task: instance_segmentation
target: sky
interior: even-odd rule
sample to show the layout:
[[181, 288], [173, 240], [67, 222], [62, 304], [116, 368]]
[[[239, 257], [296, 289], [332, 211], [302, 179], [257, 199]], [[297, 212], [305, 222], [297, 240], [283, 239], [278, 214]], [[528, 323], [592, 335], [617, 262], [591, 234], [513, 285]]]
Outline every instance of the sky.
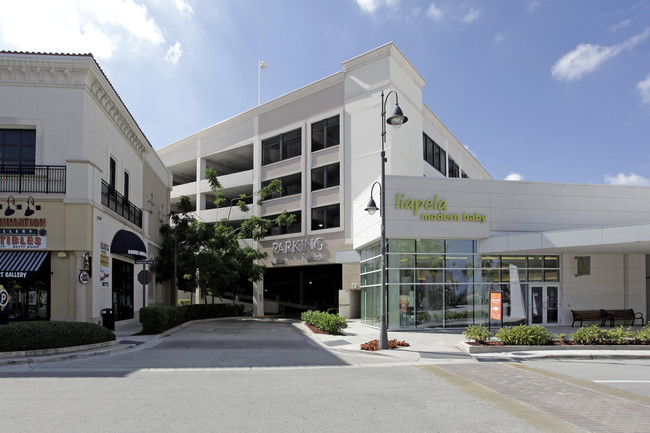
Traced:
[[[260, 95], [263, 103], [341, 71], [343, 62], [392, 41], [426, 80], [423, 101], [496, 180], [632, 185], [650, 186], [650, 0], [155, 0], [0, 0], [0, 50], [69, 53], [92, 53], [154, 148], [158, 149], [256, 106]], [[260, 59], [268, 66], [261, 71], [261, 95], [257, 94]]]

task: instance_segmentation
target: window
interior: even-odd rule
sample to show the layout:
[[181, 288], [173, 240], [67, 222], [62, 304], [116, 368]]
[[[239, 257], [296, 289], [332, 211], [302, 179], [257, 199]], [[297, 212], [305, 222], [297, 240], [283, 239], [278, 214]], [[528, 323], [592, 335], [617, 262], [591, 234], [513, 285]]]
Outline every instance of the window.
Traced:
[[129, 176], [128, 172], [124, 172], [124, 198], [127, 200], [129, 200]]
[[334, 205], [331, 205], [312, 209], [312, 219], [311, 230], [317, 230], [340, 227], [340, 207], [339, 203]]
[[449, 173], [448, 177], [453, 178], [458, 178], [460, 177], [460, 173], [459, 166], [450, 156], [448, 161], [449, 167]]
[[112, 189], [116, 187], [116, 161], [112, 158], [110, 158], [109, 167], [109, 185]]
[[[301, 173], [297, 173], [279, 178], [283, 190], [282, 193], [274, 193], [271, 198], [277, 198], [292, 195], [301, 194], [302, 190], [302, 180]], [[262, 182], [262, 186], [265, 187], [269, 185], [272, 180], [269, 180]]]
[[425, 134], [423, 134], [423, 157], [426, 162], [440, 172], [441, 174], [446, 175], [446, 153], [438, 144]]
[[337, 186], [340, 184], [339, 169], [340, 164], [338, 163], [312, 169], [311, 186], [311, 190], [314, 191], [321, 189]]
[[262, 165], [266, 165], [295, 157], [301, 155], [301, 148], [302, 144], [301, 135], [301, 129], [298, 129], [269, 138], [262, 141], [263, 157]]
[[36, 130], [32, 129], [0, 129], [0, 160], [3, 165], [35, 165]]
[[312, 124], [312, 151], [315, 151], [339, 145], [340, 143], [340, 139], [339, 116], [335, 116]]
[[469, 177], [464, 170], [461, 170], [461, 178], [469, 178]]
[[[292, 211], [288, 213], [296, 216], [295, 220], [293, 223], [283, 226], [273, 223], [267, 234], [269, 236], [274, 236], [286, 234], [296, 233], [300, 233], [301, 229], [301, 211]], [[280, 215], [275, 215], [263, 217], [266, 219], [274, 221]]]

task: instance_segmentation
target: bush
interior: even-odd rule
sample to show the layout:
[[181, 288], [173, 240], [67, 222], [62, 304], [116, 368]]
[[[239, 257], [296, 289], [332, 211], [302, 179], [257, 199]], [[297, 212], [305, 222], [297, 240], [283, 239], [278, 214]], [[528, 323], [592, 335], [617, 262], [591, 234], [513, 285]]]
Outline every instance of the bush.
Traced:
[[301, 314], [301, 319], [306, 323], [311, 325], [328, 334], [340, 334], [342, 329], [347, 328], [347, 323], [345, 317], [320, 311], [309, 310]]
[[633, 333], [631, 332], [629, 327], [624, 329], [622, 325], [619, 327], [604, 331], [602, 338], [602, 343], [612, 345], [619, 345], [626, 344], [631, 337]]
[[552, 337], [548, 330], [542, 326], [530, 325], [520, 325], [515, 327], [505, 327], [500, 329], [496, 334], [496, 338], [505, 345], [543, 345], [548, 344], [552, 341]]
[[571, 338], [578, 344], [600, 344], [602, 340], [602, 335], [605, 331], [600, 329], [597, 325], [590, 325], [592, 326], [582, 327], [572, 334]]
[[[376, 351], [380, 350], [379, 344], [379, 340], [376, 339], [360, 345], [361, 350]], [[388, 341], [389, 349], [394, 349], [398, 347], [408, 347], [411, 345], [405, 341], [401, 341], [394, 339]]]
[[149, 334], [157, 334], [186, 322], [196, 320], [224, 317], [242, 316], [244, 313], [244, 308], [241, 304], [204, 304], [177, 306], [178, 307], [170, 306], [148, 307], [141, 308], [139, 319], [143, 327], [143, 332]]
[[463, 333], [467, 340], [473, 340], [479, 344], [485, 344], [493, 336], [492, 332], [488, 330], [485, 326], [481, 325], [469, 325]]
[[646, 325], [646, 326], [639, 330], [633, 333], [632, 332], [631, 338], [634, 343], [639, 344], [650, 344], [650, 325]]
[[76, 346], [106, 342], [115, 340], [115, 335], [111, 331], [100, 325], [92, 323], [78, 322], [35, 321], [31, 322], [13, 322], [6, 325], [0, 326], [0, 352], [37, 350]]

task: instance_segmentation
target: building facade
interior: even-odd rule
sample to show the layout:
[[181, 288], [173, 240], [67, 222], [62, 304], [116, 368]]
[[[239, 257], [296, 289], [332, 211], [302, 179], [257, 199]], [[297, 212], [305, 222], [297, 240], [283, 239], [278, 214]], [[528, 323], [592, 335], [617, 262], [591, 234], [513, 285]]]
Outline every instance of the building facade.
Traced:
[[[391, 329], [460, 326], [487, 322], [490, 292], [502, 292], [505, 323], [568, 324], [571, 309], [628, 308], [647, 313], [646, 258], [650, 245], [646, 229], [650, 221], [650, 188], [496, 181], [491, 176], [421, 100], [425, 80], [392, 42], [343, 63], [342, 71], [224, 121], [159, 150], [160, 157], [173, 173], [172, 203], [184, 195], [191, 198], [199, 218], [209, 223], [226, 217], [234, 224], [252, 215], [272, 217], [286, 210], [298, 216], [296, 224], [274, 228], [257, 247], [268, 253], [264, 280], [251, 289], [249, 301], [255, 315], [331, 308], [350, 318], [359, 317], [370, 326], [378, 323], [381, 276], [379, 212], [371, 216], [364, 210], [370, 197], [385, 201], [386, 213], [389, 325]], [[252, 194], [272, 179], [281, 179], [285, 192], [242, 214], [237, 207], [214, 207], [214, 197], [205, 180], [206, 168], [215, 169], [229, 199]], [[399, 129], [387, 127], [385, 137], [386, 167], [385, 198], [372, 191], [380, 177], [382, 140], [381, 114], [384, 96], [389, 113], [398, 102], [409, 121]]]
[[142, 305], [169, 304], [172, 290], [138, 273], [146, 266], [135, 262], [157, 257], [161, 241], [158, 228], [168, 219], [171, 176], [95, 60], [91, 55], [60, 55], [1, 52], [0, 60], [0, 287], [9, 297], [3, 312], [9, 320], [25, 320], [102, 321], [102, 310], [110, 309], [115, 320], [133, 319]]

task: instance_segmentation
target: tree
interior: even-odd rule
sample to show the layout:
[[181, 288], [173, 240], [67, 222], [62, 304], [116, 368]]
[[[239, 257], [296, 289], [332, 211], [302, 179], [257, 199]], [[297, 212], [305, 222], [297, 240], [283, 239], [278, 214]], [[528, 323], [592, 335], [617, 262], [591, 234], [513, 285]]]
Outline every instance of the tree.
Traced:
[[[194, 218], [191, 201], [188, 197], [182, 196], [179, 204], [178, 211], [170, 215], [170, 223], [160, 228], [164, 238], [161, 255], [157, 260], [154, 269], [158, 279], [162, 281], [173, 279], [173, 262], [175, 250], [179, 290], [191, 291], [198, 286], [202, 296], [220, 297], [225, 293], [237, 294], [242, 292], [241, 281], [257, 282], [262, 279], [265, 268], [259, 264], [259, 260], [266, 258], [266, 254], [249, 245], [245, 241], [259, 241], [264, 238], [273, 224], [286, 225], [296, 221], [295, 215], [284, 212], [273, 220], [252, 216], [237, 226], [232, 225], [228, 217], [213, 224], [207, 224]], [[215, 195], [215, 206], [220, 207], [237, 205], [244, 213], [250, 209], [245, 201], [251, 197], [244, 194], [235, 199], [229, 200], [225, 195], [216, 173], [213, 169], [206, 169], [206, 178]], [[276, 179], [256, 193], [258, 205], [275, 194], [282, 192], [281, 182]]]

